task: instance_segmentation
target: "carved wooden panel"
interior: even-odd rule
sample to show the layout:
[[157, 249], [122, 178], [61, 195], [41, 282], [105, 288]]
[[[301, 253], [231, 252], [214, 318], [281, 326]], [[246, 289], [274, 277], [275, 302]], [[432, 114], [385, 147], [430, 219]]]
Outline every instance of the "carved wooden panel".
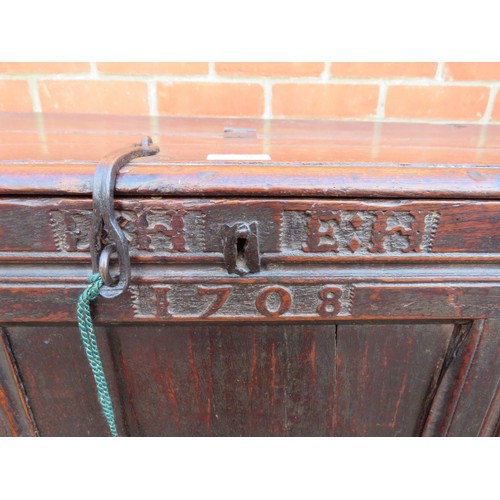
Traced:
[[[162, 322], [166, 320], [216, 322], [222, 321], [283, 322], [309, 321], [313, 322], [388, 319], [451, 319], [485, 318], [495, 314], [500, 298], [500, 285], [487, 281], [479, 281], [449, 279], [443, 283], [435, 283], [436, 279], [414, 279], [389, 278], [390, 284], [386, 284], [383, 277], [364, 282], [335, 277], [329, 278], [283, 278], [272, 276], [256, 278], [216, 278], [210, 275], [205, 279], [195, 278], [153, 282], [137, 278], [126, 293], [114, 300], [99, 300], [94, 306], [95, 322]], [[36, 321], [76, 321], [75, 304], [86, 280], [82, 278], [40, 278], [28, 284], [13, 284], [11, 280], [5, 280], [0, 286], [0, 312], [4, 322], [30, 323]]]
[[5, 331], [0, 326], [0, 436], [30, 436], [37, 435], [37, 430], [25, 392], [16, 361], [13, 354]]
[[[493, 435], [499, 432], [500, 410], [498, 309], [500, 302], [500, 234], [499, 229], [500, 203], [486, 201], [233, 200], [120, 199], [117, 203], [119, 220], [129, 240], [132, 259], [132, 286], [117, 300], [98, 299], [93, 310], [121, 435]], [[107, 435], [107, 430], [97, 402], [93, 380], [83, 352], [75, 322], [75, 303], [90, 272], [88, 235], [92, 207], [87, 199], [17, 199], [0, 200], [0, 261], [0, 324], [5, 325], [5, 350], [10, 383], [3, 416], [4, 433], [35, 433], [30, 411], [42, 435]], [[248, 274], [235, 273], [230, 261], [244, 258], [237, 247], [225, 252], [228, 228], [251, 226], [259, 265]]]
[[[30, 328], [10, 327], [7, 331], [16, 361], [23, 378], [24, 386], [30, 402], [31, 409], [41, 435], [48, 436], [94, 436], [107, 435], [108, 431], [97, 398], [94, 379], [82, 348], [79, 332], [76, 326], [38, 325]], [[107, 354], [106, 343], [100, 334], [99, 343], [108, 382], [113, 387], [114, 371]], [[119, 412], [121, 406], [114, 404]]]
[[[100, 301], [96, 309], [98, 320], [131, 321], [197, 320], [212, 321], [250, 320], [255, 321], [308, 321], [399, 318], [485, 318], [496, 312], [499, 297], [500, 249], [500, 203], [468, 201], [260, 200], [225, 200], [121, 199], [117, 204], [120, 222], [129, 240], [132, 259], [132, 284], [126, 294], [114, 301]], [[89, 272], [88, 232], [91, 214], [91, 201], [83, 199], [0, 199], [0, 220], [2, 231], [0, 242], [0, 317], [4, 321], [74, 321], [74, 304]], [[225, 229], [239, 223], [253, 227], [259, 267], [245, 277], [236, 275], [224, 255]]]
[[475, 435], [487, 436], [494, 435], [500, 430], [500, 323], [498, 319], [475, 320], [457, 345], [455, 358], [449, 362], [449, 367], [442, 375], [441, 379], [435, 389], [433, 400], [424, 429], [424, 435], [468, 436]]
[[338, 357], [337, 364], [337, 393], [336, 434], [344, 436], [409, 436], [420, 434], [419, 420], [425, 409], [425, 399], [434, 378], [441, 369], [446, 355], [447, 348], [452, 338], [453, 324], [370, 324], [368, 325], [340, 325], [338, 329], [337, 344]]
[[[257, 223], [260, 253], [276, 259], [293, 260], [318, 257], [343, 258], [419, 257], [449, 259], [460, 258], [461, 254], [499, 254], [500, 230], [496, 222], [500, 213], [500, 202], [399, 201], [291, 200], [223, 200], [123, 199], [117, 201], [118, 219], [130, 243], [131, 255], [138, 261], [154, 261], [166, 258], [183, 260], [191, 256], [202, 257], [217, 262], [223, 243], [222, 226], [242, 222]], [[18, 198], [0, 200], [0, 220], [4, 233], [0, 246], [2, 259], [13, 258], [18, 251], [30, 254], [41, 252], [48, 258], [77, 259], [89, 253], [89, 228], [92, 211], [90, 200], [70, 199], [31, 200]], [[23, 220], [23, 231], [19, 231], [18, 220]]]
[[[202, 326], [170, 324], [151, 326], [110, 326], [96, 330], [117, 415], [119, 432], [123, 435], [277, 435], [289, 436], [334, 435], [342, 436], [493, 435], [497, 430], [500, 408], [498, 378], [500, 374], [498, 329], [498, 322], [471, 321], [457, 324], [448, 322], [428, 323], [312, 324], [224, 325]], [[10, 327], [8, 332], [35, 419], [42, 435], [107, 435], [107, 429], [96, 400], [95, 388], [76, 327]]]
[[[107, 153], [149, 132], [163, 149], [158, 156], [134, 160], [122, 168], [115, 187], [115, 209], [130, 246], [132, 274], [130, 288], [116, 300], [98, 299], [93, 308], [100, 348], [121, 435], [426, 436], [500, 435], [500, 171], [498, 153], [500, 127], [292, 121], [120, 117], [0, 116], [0, 435], [107, 435], [107, 430], [76, 324], [76, 302], [90, 273], [89, 231], [92, 217], [91, 195], [96, 162]], [[265, 162], [206, 160], [208, 153], [266, 153], [272, 158]], [[224, 133], [226, 129], [253, 129], [253, 133]]]

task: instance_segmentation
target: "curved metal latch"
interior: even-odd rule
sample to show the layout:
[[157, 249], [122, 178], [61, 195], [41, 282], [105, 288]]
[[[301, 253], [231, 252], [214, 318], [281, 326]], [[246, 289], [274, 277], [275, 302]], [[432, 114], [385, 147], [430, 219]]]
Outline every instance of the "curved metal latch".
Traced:
[[[90, 247], [93, 271], [95, 273], [99, 272], [104, 282], [104, 286], [99, 290], [102, 296], [108, 298], [116, 297], [123, 293], [129, 285], [131, 272], [128, 242], [116, 219], [114, 209], [114, 193], [117, 174], [122, 167], [135, 158], [156, 155], [159, 151], [159, 147], [153, 144], [150, 137], [145, 137], [141, 142], [130, 147], [121, 149], [114, 152], [102, 159], [97, 166], [94, 176], [93, 197], [93, 217], [90, 234]], [[110, 259], [115, 252], [118, 257], [119, 275], [115, 277], [110, 274]]]

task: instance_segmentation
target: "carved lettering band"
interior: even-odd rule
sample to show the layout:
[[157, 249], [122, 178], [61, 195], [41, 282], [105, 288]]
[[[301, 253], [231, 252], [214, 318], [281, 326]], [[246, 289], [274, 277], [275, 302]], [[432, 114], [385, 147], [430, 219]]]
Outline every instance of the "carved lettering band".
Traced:
[[130, 287], [135, 318], [146, 318], [159, 319], [224, 317], [245, 318], [267, 317], [271, 318], [297, 316], [322, 317], [327, 318], [350, 315], [354, 291], [352, 285], [296, 284], [257, 285], [241, 282], [232, 284], [221, 285], [189, 284], [134, 285]]
[[332, 210], [308, 210], [304, 211], [289, 211], [284, 214], [283, 235], [284, 247], [308, 253], [323, 253], [328, 252], [344, 254], [371, 254], [425, 252], [430, 252], [439, 220], [439, 213], [435, 211], [414, 210], [406, 211], [384, 210], [362, 211]]
[[[332, 210], [313, 205], [303, 210], [288, 210], [285, 203], [281, 209], [269, 207], [263, 203], [262, 208], [255, 206], [245, 212], [245, 216], [233, 213], [234, 207], [229, 205], [192, 207], [148, 202], [118, 211], [118, 220], [130, 244], [130, 255], [159, 255], [186, 253], [222, 253], [222, 242], [223, 230], [236, 216], [239, 220], [258, 221], [259, 229], [266, 237], [259, 236], [262, 246], [259, 251], [263, 253], [267, 251], [286, 253], [328, 253], [345, 255], [404, 254], [416, 252], [430, 252], [439, 223], [440, 211], [417, 208], [408, 210], [378, 207], [368, 210]], [[51, 223], [57, 248], [62, 252], [89, 252], [88, 236], [92, 211], [69, 208], [50, 211]]]

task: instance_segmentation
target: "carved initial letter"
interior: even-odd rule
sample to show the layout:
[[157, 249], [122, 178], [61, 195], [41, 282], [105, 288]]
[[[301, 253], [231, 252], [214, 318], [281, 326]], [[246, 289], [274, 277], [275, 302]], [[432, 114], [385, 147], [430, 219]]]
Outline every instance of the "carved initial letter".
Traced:
[[[333, 220], [340, 224], [341, 218], [340, 213], [333, 212], [318, 212], [308, 211], [310, 218], [308, 222], [307, 244], [303, 245], [302, 249], [305, 252], [338, 252], [339, 243], [335, 238], [333, 225], [329, 224], [328, 222]], [[322, 238], [328, 238], [332, 241], [328, 243], [322, 242]], [[322, 222], [327, 223], [327, 228], [322, 230]]]
[[373, 246], [368, 250], [373, 253], [385, 253], [386, 249], [384, 243], [389, 237], [397, 233], [407, 237], [408, 243], [406, 247], [400, 250], [406, 253], [413, 251], [418, 252], [422, 251], [421, 245], [423, 236], [425, 231], [425, 213], [418, 211], [407, 212], [412, 217], [412, 222], [405, 225], [398, 225], [388, 228], [388, 218], [397, 216], [397, 212], [387, 211], [389, 212], [376, 211], [377, 218], [374, 222], [371, 242]]
[[162, 235], [170, 239], [172, 252], [186, 252], [184, 233], [184, 221], [183, 217], [186, 212], [182, 210], [176, 211], [166, 211], [151, 209], [144, 212], [138, 217], [136, 233], [137, 233], [137, 248], [140, 250], [153, 251], [158, 249], [153, 247], [151, 235], [157, 234]]
[[163, 318], [169, 318], [172, 316], [168, 309], [169, 303], [168, 297], [167, 295], [171, 288], [167, 286], [153, 286], [154, 297], [153, 301], [155, 305], [156, 309], [156, 316]]

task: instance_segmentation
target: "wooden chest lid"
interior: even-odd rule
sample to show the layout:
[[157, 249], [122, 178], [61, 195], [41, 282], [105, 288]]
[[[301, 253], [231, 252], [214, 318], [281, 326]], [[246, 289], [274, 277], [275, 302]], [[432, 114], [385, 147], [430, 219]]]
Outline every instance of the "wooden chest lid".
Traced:
[[117, 196], [181, 196], [324, 197], [485, 198], [496, 199], [500, 194], [500, 125], [463, 125], [291, 120], [259, 120], [224, 118], [185, 118], [78, 115], [4, 114], [0, 115], [0, 195], [87, 196], [91, 194], [94, 170], [99, 159], [115, 150], [139, 141], [142, 136], [149, 134], [161, 149], [159, 155], [135, 160], [122, 169], [117, 181]]

